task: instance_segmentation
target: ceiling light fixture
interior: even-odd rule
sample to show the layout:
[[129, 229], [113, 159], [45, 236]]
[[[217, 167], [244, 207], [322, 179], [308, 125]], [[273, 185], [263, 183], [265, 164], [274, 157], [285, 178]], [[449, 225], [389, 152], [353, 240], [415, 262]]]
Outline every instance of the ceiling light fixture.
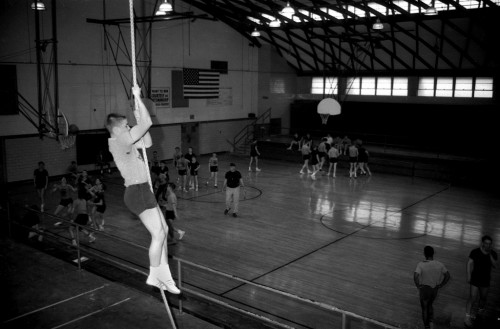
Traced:
[[280, 14], [290, 19], [292, 18], [292, 17], [295, 13], [295, 11], [293, 7], [291, 7], [289, 2], [287, 2], [287, 5], [281, 10]]
[[376, 22], [372, 25], [372, 29], [375, 30], [382, 30], [384, 27], [383, 23], [381, 22], [379, 18], [377, 18]]
[[272, 28], [280, 27], [281, 24], [279, 20], [277, 19], [274, 20], [269, 23], [269, 27], [274, 27]]
[[163, 16], [167, 15], [167, 13], [163, 11], [159, 10], [157, 12], [156, 10], [155, 16]]
[[433, 0], [428, 8], [426, 9], [424, 14], [428, 16], [433, 16], [438, 14], [438, 13], [435, 7], [433, 6], [435, 5], [434, 0]]
[[255, 27], [254, 29], [251, 33], [251, 36], [254, 37], [260, 37], [261, 34], [260, 33]]
[[45, 4], [40, 0], [36, 0], [32, 3], [31, 8], [33, 10], [43, 11], [47, 8], [45, 8]]
[[173, 11], [173, 7], [172, 4], [170, 4], [168, 0], [164, 0], [164, 1], [159, 7], [159, 11], [166, 12], [164, 13]]

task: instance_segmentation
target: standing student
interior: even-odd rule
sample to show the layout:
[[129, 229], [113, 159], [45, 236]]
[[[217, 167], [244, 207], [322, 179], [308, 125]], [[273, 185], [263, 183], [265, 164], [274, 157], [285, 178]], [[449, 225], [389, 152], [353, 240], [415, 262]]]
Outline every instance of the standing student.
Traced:
[[223, 188], [226, 192], [226, 208], [223, 214], [227, 215], [231, 208], [231, 202], [233, 205], [233, 217], [237, 217], [239, 203], [240, 187], [244, 189], [244, 185], [241, 173], [236, 170], [236, 166], [234, 163], [230, 163], [230, 171], [226, 172], [224, 181]]
[[[209, 162], [208, 163], [210, 175], [210, 179], [214, 179], [214, 187], [217, 188], [218, 172], [218, 161], [217, 154], [215, 153], [213, 153], [211, 158], [209, 158]], [[209, 182], [207, 179], [207, 184], [208, 186]]]
[[332, 177], [336, 178], [336, 171], [338, 160], [339, 152], [337, 148], [337, 145], [333, 144], [329, 150], [328, 152], [329, 164], [329, 168], [327, 176], [329, 175], [333, 167], [333, 170]]
[[[74, 187], [67, 183], [66, 177], [62, 177], [59, 184], [54, 185], [53, 192], [59, 191], [60, 195], [60, 201], [54, 213], [57, 217], [62, 210], [67, 209], [67, 213], [71, 213], [71, 209], [73, 200], [71, 196], [71, 191], [75, 192], [77, 191]], [[61, 224], [61, 222], [57, 222], [53, 225], [57, 226]]]
[[180, 290], [176, 286], [171, 274], [167, 258], [168, 253], [167, 246], [167, 239], [168, 229], [164, 224], [163, 214], [148, 183], [148, 174], [147, 165], [138, 150], [143, 145], [147, 147], [152, 147], [152, 140], [148, 131], [152, 125], [151, 117], [141, 98], [141, 88], [135, 84], [132, 90], [135, 98], [136, 107], [134, 114], [137, 122], [136, 126], [130, 128], [126, 117], [119, 114], [108, 114], [106, 125], [111, 137], [108, 141], [110, 151], [121, 174], [124, 179], [126, 188], [124, 198], [125, 204], [129, 210], [138, 216], [143, 224], [151, 235], [151, 243], [149, 249], [149, 257], [150, 271], [146, 283], [150, 285], [165, 289], [174, 294], [179, 294]]
[[91, 217], [96, 229], [99, 230], [104, 230], [104, 223], [105, 225], [104, 217], [104, 213], [106, 209], [106, 203], [104, 193], [105, 189], [105, 185], [101, 181], [100, 179], [96, 179], [95, 184], [90, 191], [94, 198], [88, 203], [92, 206]]
[[437, 296], [438, 290], [444, 286], [450, 280], [450, 274], [444, 265], [440, 262], [433, 259], [434, 253], [434, 249], [430, 246], [426, 246], [424, 249], [425, 260], [418, 263], [414, 273], [414, 282], [419, 291], [419, 295], [423, 321], [425, 329], [429, 329], [433, 319], [433, 303]]
[[200, 163], [197, 161], [196, 156], [193, 155], [191, 160], [190, 169], [190, 181], [189, 185], [194, 187], [195, 191], [198, 191], [198, 171], [200, 167]]
[[311, 177], [315, 177], [315, 176], [320, 170], [320, 153], [318, 150], [318, 146], [314, 146], [312, 151], [310, 155], [311, 156], [310, 161], [310, 162], [312, 166], [312, 171]]
[[[77, 199], [73, 201], [72, 210], [74, 217], [73, 222], [80, 225], [84, 226], [88, 225], [90, 219], [88, 213], [88, 206], [85, 193], [79, 190]], [[96, 239], [93, 233], [91, 233], [85, 229], [78, 226], [76, 226], [76, 233], [73, 231], [75, 231], [72, 224], [69, 229], [70, 235], [72, 239], [72, 244], [76, 247], [77, 243], [75, 239], [75, 234], [78, 234], [80, 230], [88, 236], [90, 244], [96, 240]]]
[[302, 174], [304, 174], [304, 169], [307, 169], [307, 173], [312, 173], [309, 169], [309, 162], [311, 150], [309, 146], [309, 143], [303, 143], [301, 150], [302, 158], [304, 162], [303, 161], [303, 165], [299, 173]]
[[48, 172], [45, 168], [45, 164], [43, 161], [39, 161], [41, 162], [38, 162], [38, 168], [34, 170], [33, 178], [34, 182], [35, 190], [36, 188], [37, 195], [40, 201], [40, 207], [42, 213], [44, 211], [45, 203], [45, 194], [48, 184], [48, 180], [49, 176]]
[[340, 150], [339, 148], [340, 154], [348, 155], [348, 149], [351, 145], [351, 139], [346, 135], [341, 141], [340, 146], [341, 144]]
[[357, 177], [356, 170], [357, 172], [358, 153], [358, 149], [355, 144], [351, 144], [348, 148], [349, 162], [350, 167], [349, 172], [349, 177], [352, 178], [356, 178]]
[[260, 155], [260, 153], [257, 146], [257, 141], [258, 140], [254, 139], [251, 144], [250, 147], [250, 156], [249, 171], [251, 171], [251, 166], [254, 159], [255, 161], [255, 165], [257, 173], [258, 172], [262, 170], [258, 168], [258, 158]]
[[[174, 171], [177, 167], [177, 164], [179, 159], [181, 158], [182, 152], [180, 149], [180, 147], [176, 147], [175, 146], [173, 155], [172, 155]], [[180, 177], [178, 175], [177, 180], [177, 184], [179, 184]]]
[[193, 189], [194, 187], [194, 185], [192, 185], [191, 178], [191, 172], [193, 156], [194, 157], [196, 156], [193, 151], [193, 148], [189, 146], [188, 151], [184, 156], [187, 161], [187, 179], [189, 183], [189, 189]]
[[326, 160], [327, 156], [327, 138], [322, 138], [322, 139], [317, 148], [318, 152], [319, 160], [319, 170], [322, 170]]
[[169, 170], [165, 160], [161, 160], [159, 166], [158, 175], [163, 174], [166, 176], [167, 181], [170, 181], [169, 174]]
[[158, 197], [159, 197], [158, 201], [161, 207], [165, 209], [165, 220], [168, 226], [169, 230], [168, 235], [171, 239], [172, 243], [175, 243], [175, 237], [174, 232], [178, 232], [178, 240], [182, 240], [186, 232], [182, 230], [174, 228], [172, 220], [179, 219], [177, 208], [177, 198], [175, 194], [175, 190], [176, 186], [172, 183], [167, 183], [166, 187]]
[[361, 144], [359, 144], [358, 149], [358, 168], [361, 172], [361, 174], [365, 175], [367, 174], [371, 176], [371, 172], [369, 168], [368, 163], [369, 154], [365, 147]]
[[470, 252], [467, 264], [467, 281], [470, 285], [470, 291], [466, 306], [466, 312], [465, 325], [471, 327], [475, 318], [477, 309], [477, 314], [481, 315], [484, 311], [488, 296], [491, 278], [491, 272], [492, 268], [496, 267], [498, 256], [493, 247], [493, 241], [491, 237], [487, 235], [482, 237], [480, 247], [475, 249]]
[[189, 167], [189, 161], [185, 159], [184, 155], [181, 154], [181, 155], [177, 162], [177, 169], [180, 181], [180, 184], [182, 184], [178, 187], [185, 192], [187, 192], [187, 185], [186, 187], [187, 181], [187, 172]]

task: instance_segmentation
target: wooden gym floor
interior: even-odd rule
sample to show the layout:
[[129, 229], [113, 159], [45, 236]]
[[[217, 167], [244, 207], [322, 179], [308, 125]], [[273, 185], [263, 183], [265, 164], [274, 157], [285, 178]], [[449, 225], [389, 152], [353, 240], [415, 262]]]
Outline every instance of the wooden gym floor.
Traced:
[[[201, 158], [200, 191], [178, 192], [180, 218], [173, 225], [187, 232], [183, 240], [169, 247], [169, 253], [180, 258], [320, 303], [331, 305], [344, 310], [404, 328], [422, 328], [417, 290], [413, 283], [413, 272], [417, 263], [423, 259], [423, 247], [430, 244], [436, 250], [435, 259], [444, 263], [452, 277], [448, 285], [441, 290], [435, 303], [435, 328], [462, 328], [468, 288], [465, 277], [465, 267], [469, 252], [478, 246], [482, 235], [489, 234], [500, 246], [500, 195], [451, 185], [436, 181], [379, 173], [350, 180], [345, 163], [339, 163], [336, 179], [319, 174], [316, 179], [298, 173], [302, 164], [267, 160], [260, 161], [261, 172], [248, 172], [248, 159], [220, 155], [219, 189], [205, 184], [208, 174], [207, 157]], [[338, 315], [270, 292], [192, 268], [183, 268], [184, 285], [242, 308], [251, 310], [298, 328], [336, 328], [340, 324]], [[105, 232], [124, 238], [146, 247], [149, 243], [149, 235], [138, 219], [128, 212], [122, 201], [123, 191], [122, 180], [116, 172], [105, 176], [107, 206]], [[236, 162], [247, 187], [245, 197], [242, 193], [238, 218], [223, 215], [225, 194], [221, 191], [224, 174], [230, 162]], [[91, 247], [117, 255], [144, 270], [149, 265], [146, 251], [126, 246], [97, 234], [97, 240]], [[492, 272], [492, 285], [487, 307], [487, 315], [496, 320], [500, 314], [500, 269]], [[31, 205], [36, 199], [30, 184], [21, 184], [11, 189], [12, 200]], [[45, 216], [44, 225], [51, 231], [67, 236], [65, 227], [53, 227], [54, 219]], [[57, 193], [48, 193], [47, 212], [53, 212], [58, 202]], [[352, 320], [350, 328], [371, 327]], [[178, 177], [169, 163], [171, 181]]]

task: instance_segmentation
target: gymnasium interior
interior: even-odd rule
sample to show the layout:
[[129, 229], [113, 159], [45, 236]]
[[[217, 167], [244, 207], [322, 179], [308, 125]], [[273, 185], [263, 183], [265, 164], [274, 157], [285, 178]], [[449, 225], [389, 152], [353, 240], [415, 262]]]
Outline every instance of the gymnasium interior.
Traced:
[[[500, 269], [492, 267], [488, 297], [472, 323], [464, 324], [470, 292], [466, 269], [471, 251], [481, 246], [481, 237], [489, 236], [497, 253], [500, 245], [500, 204], [498, 164], [498, 124], [500, 64], [500, 0], [0, 0], [0, 231], [2, 328], [249, 328], [349, 329], [366, 328], [425, 328], [414, 273], [427, 245], [435, 249], [434, 259], [444, 264], [451, 277], [435, 297], [432, 328], [500, 328]], [[141, 87], [141, 97], [153, 122], [149, 131], [154, 144], [142, 154], [147, 172], [159, 161], [165, 161], [170, 181], [180, 185], [173, 154], [177, 146], [186, 154], [191, 147], [200, 165], [196, 188], [175, 190], [179, 216], [172, 224], [186, 235], [168, 243], [169, 266], [181, 294], [177, 296], [146, 285], [150, 236], [140, 220], [123, 204], [124, 182], [108, 148], [107, 115], [114, 113], [125, 116], [131, 126], [136, 124], [132, 86]], [[72, 180], [69, 168], [72, 162], [94, 182], [97, 178], [105, 184], [106, 206], [103, 227], [84, 227], [95, 236], [95, 242], [78, 233], [74, 244], [68, 230], [77, 227], [70, 212], [54, 214], [60, 201], [56, 186], [63, 177]], [[332, 177], [327, 159], [318, 174], [299, 173], [304, 162], [300, 147], [292, 145], [295, 133], [301, 142], [308, 134], [316, 147], [327, 136], [367, 149], [369, 174], [350, 175], [350, 154], [341, 152]], [[226, 214], [225, 175], [232, 162], [243, 177], [237, 218]], [[42, 208], [33, 184], [39, 162], [43, 162], [49, 176]], [[218, 176], [213, 177], [208, 161], [215, 153], [219, 160]], [[253, 140], [257, 143], [258, 163], [250, 162]], [[319, 106], [325, 99], [339, 109]]]

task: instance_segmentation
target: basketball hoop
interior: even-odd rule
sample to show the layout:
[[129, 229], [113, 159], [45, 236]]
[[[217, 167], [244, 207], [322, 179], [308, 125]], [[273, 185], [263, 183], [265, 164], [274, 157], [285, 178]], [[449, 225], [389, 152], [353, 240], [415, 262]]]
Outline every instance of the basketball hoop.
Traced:
[[68, 149], [74, 146], [76, 141], [76, 135], [70, 135], [66, 136], [62, 135], [59, 135], [59, 142], [62, 150]]
[[328, 113], [319, 113], [319, 114], [321, 118], [323, 126], [324, 125], [326, 125], [329, 117], [331, 115]]
[[334, 115], [339, 115], [341, 112], [341, 107], [339, 103], [334, 99], [330, 98], [324, 98], [326, 99], [321, 100], [318, 105], [317, 107], [317, 111], [321, 118], [322, 124], [326, 126], [329, 116]]

